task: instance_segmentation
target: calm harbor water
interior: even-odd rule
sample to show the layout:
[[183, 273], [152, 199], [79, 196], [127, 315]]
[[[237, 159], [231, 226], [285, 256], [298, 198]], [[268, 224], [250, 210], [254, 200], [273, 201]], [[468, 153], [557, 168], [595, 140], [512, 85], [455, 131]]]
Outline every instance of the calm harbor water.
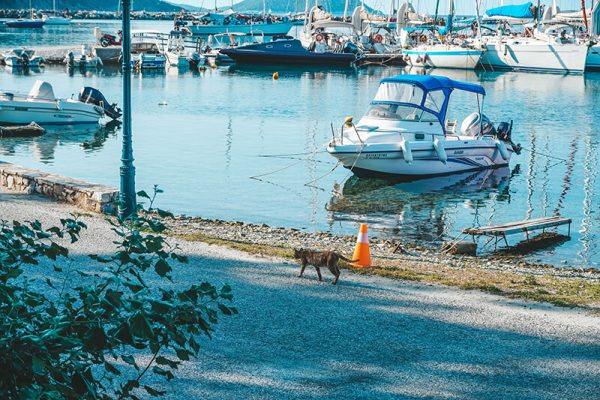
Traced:
[[[600, 265], [600, 179], [597, 171], [600, 146], [600, 118], [596, 105], [600, 95], [600, 73], [575, 76], [519, 73], [437, 71], [433, 73], [482, 84], [488, 92], [484, 113], [494, 121], [514, 120], [514, 139], [528, 149], [511, 161], [510, 168], [407, 183], [355, 179], [324, 152], [324, 145], [331, 136], [330, 122], [337, 127], [346, 116], [359, 117], [374, 94], [381, 78], [409, 72], [399, 68], [372, 67], [358, 70], [279, 69], [280, 81], [271, 80], [274, 68], [230, 66], [195, 74], [171, 69], [164, 73], [140, 73], [133, 77], [134, 147], [138, 189], [150, 189], [155, 183], [165, 190], [158, 204], [177, 213], [342, 233], [355, 234], [358, 222], [368, 222], [372, 236], [396, 238], [438, 245], [442, 239], [455, 236], [466, 227], [558, 214], [574, 219], [571, 240], [527, 257], [560, 265]], [[118, 127], [56, 128], [38, 139], [1, 139], [0, 160], [110, 185], [118, 186], [121, 131]], [[5, 69], [0, 69], [0, 91], [27, 92], [36, 78], [52, 82], [57, 96], [68, 97], [84, 85], [98, 87], [110, 101], [120, 102], [121, 74], [115, 69], [69, 74], [64, 68], [54, 67], [24, 75]], [[144, 22], [145, 27], [169, 29], [170, 23]], [[70, 44], [41, 39], [28, 45]], [[86, 21], [87, 29], [81, 28], [81, 42], [95, 25]], [[24, 44], [23, 34], [14, 33], [13, 45]]]

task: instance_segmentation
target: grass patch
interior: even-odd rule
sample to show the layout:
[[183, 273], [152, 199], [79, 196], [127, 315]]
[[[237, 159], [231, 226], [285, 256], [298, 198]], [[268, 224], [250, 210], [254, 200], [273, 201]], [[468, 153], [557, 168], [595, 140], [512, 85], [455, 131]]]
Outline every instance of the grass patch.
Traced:
[[[430, 283], [460, 288], [466, 290], [478, 290], [488, 293], [539, 302], [545, 302], [564, 307], [587, 306], [593, 306], [596, 310], [600, 305], [600, 283], [578, 278], [562, 277], [543, 275], [522, 274], [506, 271], [493, 271], [475, 267], [457, 268], [433, 264], [426, 261], [404, 260], [387, 260], [381, 260], [381, 265], [373, 269], [369, 268], [357, 268], [344, 262], [340, 262], [340, 267], [362, 275], [376, 274], [383, 277], [407, 281]], [[195, 241], [218, 245], [253, 254], [293, 259], [294, 252], [292, 248], [259, 244], [215, 238], [201, 233], [175, 235], [175, 237], [188, 241]]]

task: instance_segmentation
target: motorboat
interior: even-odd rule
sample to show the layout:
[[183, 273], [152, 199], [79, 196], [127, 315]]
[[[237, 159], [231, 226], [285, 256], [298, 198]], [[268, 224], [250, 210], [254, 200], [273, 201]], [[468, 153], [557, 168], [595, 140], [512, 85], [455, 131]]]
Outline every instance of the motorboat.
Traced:
[[297, 65], [307, 65], [342, 66], [349, 67], [354, 64], [357, 58], [357, 49], [349, 43], [344, 47], [331, 51], [327, 46], [324, 41], [317, 42], [313, 47], [308, 49], [303, 46], [299, 39], [283, 39], [270, 42], [243, 46], [232, 48], [221, 49], [220, 52], [234, 60], [236, 63], [249, 64]]
[[235, 62], [232, 58], [219, 51], [228, 48], [233, 48], [246, 45], [264, 43], [265, 36], [261, 34], [250, 34], [238, 32], [231, 32], [220, 34], [210, 35], [207, 40], [206, 45], [203, 49], [202, 54], [210, 64], [230, 64]]
[[183, 36], [180, 32], [174, 33], [172, 32], [167, 43], [167, 49], [165, 53], [169, 66], [180, 68], [198, 68], [198, 66], [202, 65], [206, 62], [206, 58], [197, 51], [190, 52], [186, 50], [185, 42]]
[[165, 55], [160, 53], [140, 53], [133, 62], [136, 69], [143, 69], [141, 70], [150, 69], [163, 69], [166, 67], [166, 63], [167, 59]]
[[30, 19], [21, 18], [16, 20], [5, 21], [4, 23], [7, 27], [16, 28], [41, 28], [45, 25], [46, 21], [39, 19], [34, 19], [32, 18]]
[[31, 18], [21, 18], [14, 20], [9, 20], [4, 22], [5, 25], [12, 28], [41, 28], [45, 25], [45, 21], [37, 18], [31, 5], [31, 0], [29, 2], [29, 8], [31, 11]]
[[80, 54], [76, 55], [71, 51], [68, 52], [65, 58], [65, 61], [69, 69], [93, 69], [98, 68], [103, 66], [103, 62], [99, 57], [95, 56], [87, 45], [82, 45]]
[[12, 50], [3, 54], [4, 61], [7, 66], [13, 68], [36, 68], [44, 66], [45, 62], [44, 58], [39, 56], [35, 56], [35, 51], [31, 49], [23, 48], [16, 48]]
[[[366, 113], [356, 125], [348, 118], [338, 134], [333, 132], [334, 136], [325, 149], [358, 177], [386, 176], [405, 179], [423, 178], [507, 166], [513, 153], [520, 153], [520, 146], [513, 143], [511, 138], [512, 123], [502, 122], [496, 128], [482, 112], [484, 88], [477, 84], [456, 81], [442, 76], [420, 75], [402, 75], [381, 80], [378, 90]], [[476, 111], [465, 117], [457, 132], [457, 121], [448, 119], [447, 112], [451, 95], [457, 91], [461, 92], [461, 108], [465, 108], [464, 97], [475, 96], [477, 101]]]
[[260, 33], [268, 36], [285, 35], [294, 27], [294, 22], [287, 17], [278, 18], [271, 16], [259, 16], [245, 15], [232, 12], [226, 12], [222, 13], [208, 13], [195, 20], [188, 28], [194, 36], [206, 36], [232, 32], [247, 33], [245, 34]]
[[0, 123], [19, 125], [24, 125], [35, 122], [41, 125], [65, 125], [99, 123], [100, 118], [106, 116], [117, 120], [121, 115], [119, 108], [114, 104], [110, 104], [98, 89], [83, 86], [77, 99], [64, 99], [56, 98], [51, 84], [41, 80], [37, 80], [30, 91], [28, 95], [21, 95], [5, 92], [0, 94]]

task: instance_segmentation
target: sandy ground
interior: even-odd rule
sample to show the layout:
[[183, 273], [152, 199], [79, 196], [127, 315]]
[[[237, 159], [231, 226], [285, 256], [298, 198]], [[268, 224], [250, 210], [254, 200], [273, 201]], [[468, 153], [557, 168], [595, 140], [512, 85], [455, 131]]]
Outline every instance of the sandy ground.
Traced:
[[[385, 279], [380, 277], [352, 275], [344, 271], [339, 286], [331, 286], [329, 273], [324, 274], [326, 282], [317, 283], [315, 271], [308, 269], [304, 279], [297, 278], [298, 267], [278, 260], [262, 258], [215, 246], [182, 242], [182, 249], [191, 256], [191, 264], [178, 269], [174, 275], [176, 281], [187, 286], [193, 280], [232, 284], [240, 315], [232, 318], [222, 318], [213, 341], [204, 341], [202, 358], [181, 367], [176, 379], [164, 386], [169, 392], [167, 398], [266, 399], [600, 399], [600, 318], [580, 309], [568, 309], [507, 299], [474, 291], [465, 291]], [[38, 197], [0, 192], [0, 219], [38, 220], [50, 225], [74, 209]], [[113, 235], [108, 225], [99, 217], [89, 216], [82, 219], [90, 225], [83, 239], [71, 248], [75, 261], [83, 266], [84, 254], [110, 252]]]

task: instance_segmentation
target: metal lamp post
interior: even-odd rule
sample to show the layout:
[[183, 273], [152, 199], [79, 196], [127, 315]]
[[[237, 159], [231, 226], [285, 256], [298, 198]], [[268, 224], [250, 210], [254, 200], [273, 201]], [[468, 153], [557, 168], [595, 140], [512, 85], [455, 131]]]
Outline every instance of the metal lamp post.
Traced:
[[130, 16], [131, 0], [122, 0], [122, 58], [123, 62], [122, 66], [123, 84], [123, 121], [122, 138], [123, 136], [120, 177], [119, 218], [124, 219], [136, 212], [135, 171], [133, 160], [131, 117], [131, 51]]

